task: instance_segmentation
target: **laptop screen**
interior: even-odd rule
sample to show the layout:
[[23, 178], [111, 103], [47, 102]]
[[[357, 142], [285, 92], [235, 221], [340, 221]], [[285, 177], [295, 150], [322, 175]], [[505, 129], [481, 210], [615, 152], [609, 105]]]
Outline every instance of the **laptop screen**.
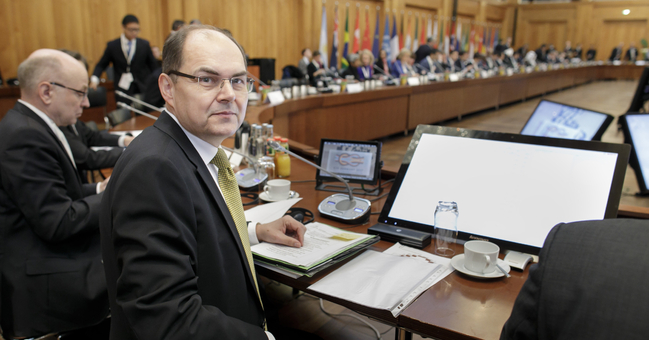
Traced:
[[613, 116], [603, 113], [584, 109], [568, 105], [545, 100], [541, 100], [522, 130], [520, 134], [527, 135], [580, 140], [600, 140], [606, 129], [613, 120]]
[[630, 163], [636, 175], [641, 193], [645, 194], [649, 193], [647, 181], [649, 178], [649, 114], [644, 113], [636, 114], [628, 113], [619, 118], [624, 121], [622, 125], [624, 129], [625, 137], [625, 141], [631, 144], [633, 149], [631, 157]]
[[628, 145], [576, 141], [476, 131], [444, 127], [420, 125], [417, 129], [379, 219], [380, 223], [433, 232], [434, 211], [438, 201], [456, 201], [459, 212], [458, 224], [459, 239], [488, 239], [509, 249], [538, 253], [548, 233], [557, 223], [616, 217], [629, 151]]

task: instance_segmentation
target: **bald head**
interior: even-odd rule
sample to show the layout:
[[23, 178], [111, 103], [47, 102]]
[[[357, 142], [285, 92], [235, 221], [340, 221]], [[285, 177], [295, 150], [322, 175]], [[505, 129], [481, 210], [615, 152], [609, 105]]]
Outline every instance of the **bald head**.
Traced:
[[38, 84], [44, 81], [48, 82], [53, 81], [61, 81], [62, 75], [65, 79], [64, 73], [72, 73], [75, 75], [81, 72], [85, 72], [77, 60], [65, 53], [54, 49], [41, 49], [34, 52], [24, 61], [20, 65], [18, 69], [18, 75], [19, 85], [23, 94], [28, 96], [36, 93]]

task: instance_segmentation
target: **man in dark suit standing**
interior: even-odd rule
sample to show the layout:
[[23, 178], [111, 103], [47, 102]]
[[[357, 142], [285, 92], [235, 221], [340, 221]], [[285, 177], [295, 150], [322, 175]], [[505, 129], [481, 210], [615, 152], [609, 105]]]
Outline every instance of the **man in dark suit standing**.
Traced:
[[[65, 126], [60, 128], [69, 144], [78, 170], [82, 181], [85, 182], [86, 178], [85, 174], [87, 170], [96, 170], [113, 167], [121, 155], [124, 147], [128, 146], [134, 137], [125, 135], [120, 136], [111, 134], [105, 131], [95, 131], [91, 129], [83, 122], [77, 120], [76, 124]], [[90, 148], [94, 146], [110, 146], [114, 148], [108, 150], [94, 150]]]
[[427, 40], [426, 44], [424, 44], [420, 46], [419, 47], [415, 53], [416, 58], [415, 59], [415, 63], [419, 63], [431, 54], [433, 49], [434, 43], [434, 38], [432, 37], [428, 37]]
[[148, 41], [137, 37], [140, 31], [139, 21], [135, 16], [130, 14], [125, 16], [122, 22], [123, 30], [123, 34], [118, 38], [108, 43], [103, 55], [93, 71], [90, 87], [95, 89], [99, 83], [99, 78], [109, 64], [113, 64], [115, 86], [120, 88], [120, 90], [130, 95], [145, 92], [145, 82], [148, 75], [157, 68], [157, 64]]
[[609, 58], [609, 61], [617, 61], [621, 60], [622, 56], [622, 51], [624, 44], [623, 42], [620, 42], [618, 46], [617, 46], [613, 49]]
[[589, 221], [556, 225], [548, 235], [539, 256], [539, 263], [530, 267], [529, 276], [517, 298], [510, 317], [503, 328], [500, 339], [646, 339], [649, 329], [647, 318], [649, 314], [649, 291], [646, 286], [649, 279], [649, 252], [646, 247], [649, 242], [649, 222], [638, 220], [613, 219], [600, 221]]
[[[0, 122], [0, 276], [2, 284], [0, 288], [0, 321], [5, 337], [34, 337], [52, 333], [74, 332], [67, 339], [89, 338], [83, 329], [100, 324], [105, 326], [108, 313], [108, 299], [99, 243], [99, 210], [101, 194], [109, 180], [96, 184], [82, 185], [75, 166], [70, 148], [63, 134], [58, 127], [74, 124], [88, 103], [87, 92], [88, 85], [87, 72], [79, 61], [64, 53], [54, 50], [37, 50], [17, 68], [22, 97]], [[109, 332], [96, 329], [88, 333], [97, 339], [107, 338]]]
[[102, 202], [101, 221], [102, 248], [112, 313], [111, 339], [274, 339], [272, 334], [265, 332], [265, 320], [249, 245], [259, 240], [298, 247], [302, 245], [305, 227], [288, 216], [268, 224], [246, 223], [236, 180], [220, 144], [238, 129], [245, 117], [248, 93], [252, 86], [252, 79], [247, 78], [245, 55], [242, 48], [230, 35], [215, 27], [190, 25], [180, 30], [164, 44], [163, 71], [159, 79], [159, 87], [166, 102], [166, 109], [152, 127], [143, 131], [125, 151], [114, 170], [111, 182]]
[[624, 60], [635, 62], [638, 58], [638, 51], [633, 42], [631, 42], [630, 45], [629, 49], [626, 51]]

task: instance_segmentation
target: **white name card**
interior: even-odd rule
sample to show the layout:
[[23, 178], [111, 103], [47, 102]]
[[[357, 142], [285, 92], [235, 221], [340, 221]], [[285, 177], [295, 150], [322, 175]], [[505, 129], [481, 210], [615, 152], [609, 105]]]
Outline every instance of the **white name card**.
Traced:
[[350, 83], [352, 84], [347, 84], [346, 89], [347, 92], [350, 93], [358, 93], [363, 91], [363, 85], [360, 83]]
[[411, 86], [416, 86], [420, 85], [420, 81], [418, 77], [411, 77], [407, 78], [407, 84]]
[[454, 82], [458, 81], [460, 79], [459, 75], [454, 73], [455, 74], [450, 74], [449, 77], [449, 81]]
[[272, 91], [267, 94], [267, 97], [265, 103], [276, 104], [282, 103], [285, 99], [281, 91]]

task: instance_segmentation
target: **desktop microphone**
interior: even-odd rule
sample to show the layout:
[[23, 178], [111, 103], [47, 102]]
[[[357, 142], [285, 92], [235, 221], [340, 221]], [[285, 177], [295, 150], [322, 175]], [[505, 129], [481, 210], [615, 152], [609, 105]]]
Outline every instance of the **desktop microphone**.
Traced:
[[151, 109], [156, 111], [161, 112], [163, 111], [163, 108], [158, 108], [134, 97], [128, 95], [118, 90], [116, 90], [115, 93], [120, 96], [131, 100], [135, 102], [145, 106]]
[[268, 174], [265, 172], [259, 172], [260, 167], [257, 161], [251, 157], [245, 154], [230, 148], [224, 146], [220, 146], [224, 149], [232, 153], [238, 154], [246, 158], [249, 164], [252, 164], [253, 168], [248, 167], [235, 173], [235, 177], [238, 183], [241, 188], [248, 189], [254, 187], [263, 183], [268, 179]]
[[384, 72], [384, 70], [383, 70], [374, 64], [373, 67], [375, 70], [384, 75], [388, 77], [389, 80], [384, 83], [389, 84], [393, 84], [393, 85], [397, 84], [397, 82], [393, 76], [392, 76], [388, 73]]
[[263, 86], [267, 86], [267, 84], [266, 84], [258, 78], [248, 71], [247, 72], [248, 76], [249, 76], [255, 80], [255, 81], [259, 82], [259, 84]]
[[347, 181], [341, 177], [311, 162], [292, 152], [287, 150], [275, 141], [271, 141], [270, 146], [277, 151], [284, 152], [332, 176], [341, 182], [345, 184], [348, 194], [335, 194], [326, 198], [319, 204], [318, 209], [321, 215], [331, 219], [339, 221], [343, 223], [354, 224], [365, 223], [369, 218], [371, 211], [371, 202], [366, 199], [354, 197], [352, 194], [352, 190]]
[[128, 109], [142, 115], [152, 119], [155, 120], [159, 119], [158, 118], [148, 113], [146, 113], [142, 111], [132, 107], [125, 103], [121, 102], [117, 102], [117, 106]]
[[427, 72], [424, 74], [427, 74], [431, 72], [427, 70], [420, 65], [416, 63], [415, 63], [412, 65], [416, 68], [417, 68], [422, 71]]

